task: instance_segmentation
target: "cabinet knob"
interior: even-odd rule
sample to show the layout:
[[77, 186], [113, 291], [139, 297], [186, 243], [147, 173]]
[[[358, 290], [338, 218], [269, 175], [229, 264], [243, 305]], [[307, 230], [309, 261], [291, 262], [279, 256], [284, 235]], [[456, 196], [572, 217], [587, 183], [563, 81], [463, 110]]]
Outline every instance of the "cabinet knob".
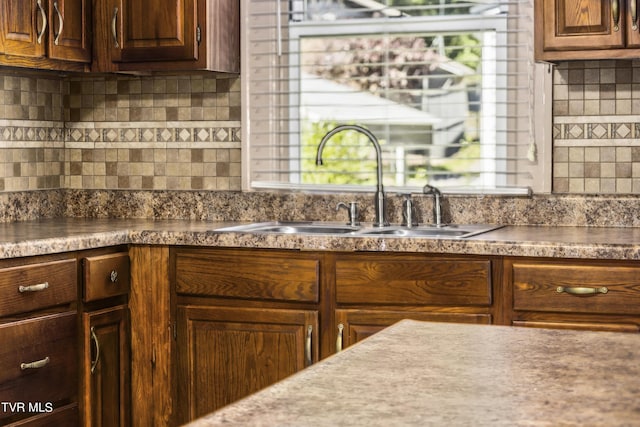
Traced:
[[112, 270], [110, 273], [110, 275], [109, 280], [110, 278], [111, 283], [116, 283], [118, 280], [118, 273], [116, 270]]

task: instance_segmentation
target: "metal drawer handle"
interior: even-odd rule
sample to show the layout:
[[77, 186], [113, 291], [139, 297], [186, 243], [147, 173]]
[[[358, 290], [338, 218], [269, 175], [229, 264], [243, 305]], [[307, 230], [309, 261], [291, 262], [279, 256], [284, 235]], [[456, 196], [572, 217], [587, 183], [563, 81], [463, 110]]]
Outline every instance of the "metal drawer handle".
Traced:
[[58, 2], [54, 1], [53, 5], [58, 18], [59, 23], [59, 27], [58, 31], [54, 35], [54, 45], [59, 45], [59, 39], [61, 34], [62, 34], [64, 26], [64, 20], [63, 16], [60, 11], [58, 6]]
[[111, 25], [112, 35], [115, 49], [120, 47], [118, 40], [117, 27], [118, 7], [114, 7], [114, 10]]
[[41, 32], [40, 30], [37, 34], [37, 42], [38, 44], [42, 44], [42, 38], [44, 35], [47, 28], [47, 16], [42, 4], [41, 0], [37, 0], [36, 4], [37, 4], [38, 9], [40, 12], [42, 19], [43, 22]]
[[91, 341], [95, 344], [96, 352], [96, 356], [95, 360], [92, 360], [90, 370], [91, 374], [93, 374], [99, 362], [100, 356], [100, 347], [99, 342], [97, 336], [95, 332], [95, 327], [91, 327], [90, 331], [91, 337]]
[[110, 274], [109, 278], [112, 284], [113, 283], [117, 283], [118, 279], [118, 273], [116, 270], [112, 270]]
[[633, 31], [637, 31], [638, 29], [638, 25], [637, 4], [637, 0], [630, 0], [630, 11], [631, 15], [632, 27]]
[[344, 326], [341, 322], [338, 326], [338, 334], [336, 342], [336, 353], [342, 351], [343, 347], [343, 334]]
[[608, 288], [604, 286], [595, 288], [587, 287], [568, 287], [559, 286], [555, 289], [559, 293], [565, 293], [573, 295], [589, 295], [600, 294], [598, 293], [604, 294], [608, 293]]
[[38, 369], [44, 367], [49, 364], [50, 360], [48, 356], [44, 358], [44, 359], [28, 363], [21, 363], [20, 366], [21, 370], [32, 369]]
[[620, 0], [612, 0], [611, 3], [612, 16], [614, 25], [614, 31], [619, 31], [620, 12], [619, 1]]
[[17, 290], [21, 293], [28, 292], [35, 292], [44, 290], [48, 288], [49, 287], [49, 283], [48, 282], [44, 282], [39, 284], [26, 286], [19, 286]]
[[313, 326], [309, 325], [307, 329], [306, 339], [305, 346], [305, 354], [307, 365], [308, 366], [312, 364], [312, 340]]

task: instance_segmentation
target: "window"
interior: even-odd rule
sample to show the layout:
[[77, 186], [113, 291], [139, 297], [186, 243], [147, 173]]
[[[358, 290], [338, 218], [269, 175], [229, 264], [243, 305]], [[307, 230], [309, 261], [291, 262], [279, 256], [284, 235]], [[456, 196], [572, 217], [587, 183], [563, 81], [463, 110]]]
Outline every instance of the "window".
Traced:
[[542, 96], [536, 96], [544, 73], [533, 64], [532, 0], [245, 0], [243, 11], [245, 17], [243, 71], [245, 185], [250, 188], [290, 188], [360, 190], [370, 191], [376, 180], [375, 150], [364, 135], [350, 130], [335, 134], [325, 146], [323, 166], [316, 166], [316, 150], [322, 137], [339, 124], [357, 124], [374, 133], [381, 145], [384, 186], [401, 191], [420, 189], [427, 183], [449, 192], [504, 192], [544, 190], [545, 150], [541, 142], [549, 138], [544, 132], [534, 133]]

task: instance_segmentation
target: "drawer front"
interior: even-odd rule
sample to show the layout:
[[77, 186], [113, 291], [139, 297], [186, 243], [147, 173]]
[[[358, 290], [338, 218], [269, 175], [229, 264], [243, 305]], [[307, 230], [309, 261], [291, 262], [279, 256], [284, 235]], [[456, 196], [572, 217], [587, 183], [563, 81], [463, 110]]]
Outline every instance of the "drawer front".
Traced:
[[84, 297], [84, 301], [92, 301], [119, 295], [124, 295], [128, 293], [130, 288], [130, 262], [128, 252], [118, 252], [120, 253], [109, 254], [98, 256], [83, 258], [83, 276], [84, 284], [83, 289]]
[[8, 424], [9, 427], [46, 427], [57, 426], [72, 427], [79, 426], [78, 406], [76, 402], [62, 407], [57, 408], [50, 412], [46, 412], [35, 416]]
[[[78, 351], [77, 316], [75, 312], [66, 312], [17, 322], [0, 325], [0, 365], [0, 395], [4, 402], [39, 402], [46, 410], [46, 405], [63, 400], [76, 399], [78, 384]], [[19, 415], [10, 411], [0, 411], [0, 425], [3, 418]], [[26, 415], [31, 411], [22, 411]], [[14, 408], [19, 412], [22, 408]], [[36, 407], [35, 413], [39, 412]]]
[[352, 257], [346, 256], [336, 261], [336, 290], [338, 303], [349, 304], [430, 305], [479, 306], [490, 306], [492, 301], [491, 286], [492, 280], [490, 260], [434, 258], [413, 258], [406, 256], [399, 258], [392, 256], [385, 257], [375, 256], [369, 257], [362, 255]]
[[75, 259], [69, 259], [0, 269], [0, 316], [5, 316], [23, 312], [27, 312], [47, 307], [74, 302], [77, 297], [77, 272]]
[[513, 304], [515, 310], [613, 314], [640, 314], [640, 268], [629, 264], [592, 265], [585, 263], [566, 264], [535, 261], [513, 261], [511, 271], [513, 286]]
[[249, 253], [229, 250], [224, 252], [207, 252], [203, 250], [177, 252], [175, 259], [175, 280], [177, 292], [181, 294], [267, 300], [311, 302], [317, 302], [319, 298], [319, 280], [320, 260], [295, 253]]

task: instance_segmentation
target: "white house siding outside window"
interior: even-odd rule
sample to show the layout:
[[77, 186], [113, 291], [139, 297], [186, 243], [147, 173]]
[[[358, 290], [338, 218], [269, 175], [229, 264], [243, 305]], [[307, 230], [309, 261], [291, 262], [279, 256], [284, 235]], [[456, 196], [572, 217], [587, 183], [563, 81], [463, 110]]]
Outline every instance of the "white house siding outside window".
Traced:
[[355, 124], [365, 127], [377, 137], [382, 147], [384, 185], [393, 191], [415, 191], [430, 183], [446, 192], [468, 192], [475, 193], [548, 191], [548, 127], [533, 125], [545, 120], [544, 105], [548, 85], [545, 67], [533, 62], [533, 0], [243, 0], [243, 74], [245, 187], [249, 189], [268, 188], [357, 190], [371, 191], [376, 180], [375, 150], [365, 136], [352, 130], [334, 134], [323, 153], [324, 166], [315, 165], [317, 147], [323, 135], [339, 124]]

